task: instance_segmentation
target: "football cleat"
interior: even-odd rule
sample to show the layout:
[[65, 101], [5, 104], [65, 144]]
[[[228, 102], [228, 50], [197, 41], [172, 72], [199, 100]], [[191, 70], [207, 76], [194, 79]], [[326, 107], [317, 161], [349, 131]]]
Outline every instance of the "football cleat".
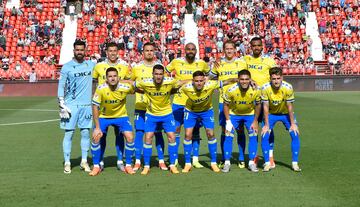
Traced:
[[117, 163], [117, 169], [123, 172], [125, 172], [125, 167], [123, 163]]
[[133, 169], [136, 173], [141, 167], [141, 163], [135, 163], [135, 164], [133, 168]]
[[70, 174], [71, 172], [71, 164], [70, 163], [66, 163], [65, 165], [64, 163], [64, 173], [66, 174]]
[[220, 170], [217, 164], [211, 164], [211, 169], [215, 172], [217, 173], [221, 171]]
[[85, 171], [86, 172], [91, 172], [91, 170], [89, 164], [86, 162], [81, 162], [80, 167], [80, 169]]
[[190, 164], [185, 164], [184, 169], [183, 168], [182, 173], [189, 173], [187, 172], [191, 171], [192, 165]]
[[93, 167], [92, 171], [88, 174], [91, 176], [96, 176], [100, 174], [101, 172], [101, 168], [99, 167]]
[[241, 161], [238, 163], [238, 167], [241, 169], [245, 168], [245, 162], [243, 161]]
[[129, 174], [132, 175], [136, 173], [131, 166], [126, 166], [124, 169], [125, 174]]
[[230, 171], [231, 165], [229, 164], [224, 164], [222, 170], [221, 171], [225, 173], [228, 173]]
[[159, 168], [164, 171], [167, 171], [168, 169], [168, 168], [164, 162], [159, 162]]
[[199, 169], [205, 167], [201, 164], [200, 163], [199, 161], [196, 161], [191, 164], [195, 167], [193, 168], [195, 168]]
[[274, 169], [276, 167], [275, 162], [273, 157], [270, 157], [270, 165], [271, 169]]
[[297, 172], [301, 172], [301, 169], [297, 163], [293, 163], [292, 166], [293, 171]]
[[141, 175], [147, 175], [150, 171], [149, 167], [144, 167], [142, 173], [141, 171]]
[[172, 166], [170, 166], [170, 172], [174, 174], [179, 174], [179, 172], [177, 168], [178, 167]]
[[248, 167], [248, 169], [252, 172], [258, 172], [259, 171], [257, 167], [256, 168], [256, 164], [250, 164]]
[[264, 164], [263, 168], [263, 172], [269, 172], [271, 169], [271, 165], [269, 164]]

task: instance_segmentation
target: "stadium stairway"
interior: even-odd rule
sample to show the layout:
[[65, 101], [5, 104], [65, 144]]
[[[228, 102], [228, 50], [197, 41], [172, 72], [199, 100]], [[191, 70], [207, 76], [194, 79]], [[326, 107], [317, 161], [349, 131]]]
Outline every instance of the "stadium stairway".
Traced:
[[[185, 44], [189, 43], [190, 42], [194, 43], [197, 49], [198, 52], [199, 50], [198, 32], [198, 27], [194, 20], [194, 15], [192, 14], [185, 14], [184, 25], [185, 40]], [[196, 56], [196, 58], [199, 58], [199, 51]]]
[[64, 64], [69, 61], [73, 58], [73, 44], [76, 39], [77, 25], [77, 21], [75, 16], [75, 19], [72, 21], [71, 22], [70, 15], [66, 15], [65, 18], [65, 26], [63, 32], [62, 43], [60, 57], [59, 64]]
[[306, 34], [309, 35], [313, 42], [311, 47], [311, 51], [312, 57], [314, 60], [315, 61], [319, 61], [323, 60], [323, 55], [322, 44], [319, 33], [318, 24], [316, 17], [315, 12], [309, 12], [307, 17], [306, 18]]
[[11, 1], [7, 1], [6, 6], [7, 9], [12, 9], [13, 7], [18, 8], [20, 7], [20, 0], [9, 0]]

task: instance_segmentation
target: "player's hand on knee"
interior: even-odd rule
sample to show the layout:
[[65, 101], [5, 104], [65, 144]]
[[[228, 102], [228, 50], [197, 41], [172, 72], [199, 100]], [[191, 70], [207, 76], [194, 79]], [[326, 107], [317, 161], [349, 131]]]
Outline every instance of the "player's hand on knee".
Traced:
[[255, 121], [251, 124], [250, 128], [253, 130], [254, 130], [255, 133], [258, 133], [258, 123], [259, 122]]
[[264, 125], [262, 128], [261, 135], [264, 136], [265, 134], [270, 132], [269, 126], [268, 125]]
[[232, 129], [234, 128], [232, 123], [231, 120], [226, 120], [226, 124], [225, 127], [226, 133], [231, 133]]
[[102, 131], [100, 130], [102, 129], [96, 128], [95, 128], [93, 132], [93, 136], [92, 137], [94, 142], [97, 143], [98, 143], [100, 139], [103, 135]]
[[71, 116], [71, 111], [65, 104], [63, 97], [59, 97], [59, 107], [60, 109], [59, 114], [61, 119], [69, 119]]
[[299, 135], [299, 130], [297, 125], [296, 124], [292, 124], [290, 127], [289, 131], [291, 132], [292, 131], [296, 134], [294, 135]]

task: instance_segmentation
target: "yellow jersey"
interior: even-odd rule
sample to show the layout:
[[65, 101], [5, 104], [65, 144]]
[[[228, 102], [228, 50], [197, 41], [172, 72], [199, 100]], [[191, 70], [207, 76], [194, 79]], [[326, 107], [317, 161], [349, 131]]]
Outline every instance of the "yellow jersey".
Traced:
[[[215, 68], [211, 71], [212, 75], [217, 76], [218, 78], [218, 80], [222, 81], [227, 80], [233, 78], [238, 78], [238, 72], [244, 69], [248, 69], [247, 68], [246, 62], [242, 59], [236, 58], [234, 60], [230, 61], [229, 62], [226, 58], [222, 58], [220, 62], [220, 66], [216, 68]], [[224, 86], [219, 92], [219, 103], [223, 103], [223, 90], [227, 90], [229, 86]]]
[[128, 116], [126, 106], [126, 98], [127, 94], [132, 93], [134, 93], [134, 88], [131, 84], [123, 83], [118, 83], [117, 87], [113, 92], [110, 88], [107, 83], [98, 86], [94, 94], [93, 98], [92, 103], [100, 107], [100, 113], [99, 117], [102, 118], [115, 118], [124, 117]]
[[93, 74], [93, 78], [98, 79], [98, 85], [101, 85], [106, 82], [106, 70], [110, 67], [115, 67], [118, 71], [118, 75], [119, 79], [129, 79], [129, 69], [128, 64], [124, 61], [120, 59], [119, 59], [117, 63], [116, 64], [112, 64], [110, 63], [106, 60], [102, 62], [96, 64], [94, 68]]
[[[206, 75], [210, 72], [210, 68], [209, 67], [205, 61], [199, 59], [195, 59], [195, 61], [191, 64], [187, 62], [185, 58], [178, 58], [173, 60], [167, 65], [166, 70], [169, 73], [173, 73], [171, 72], [175, 71], [175, 76], [174, 78], [178, 80], [189, 80], [193, 78], [192, 76], [193, 72], [197, 71], [201, 71], [205, 73]], [[185, 105], [187, 98], [182, 93], [178, 93], [174, 95], [173, 103], [176, 104], [181, 105]]]
[[224, 90], [223, 98], [225, 103], [229, 104], [229, 109], [230, 109], [229, 113], [233, 115], [253, 115], [255, 112], [255, 108], [256, 104], [260, 104], [261, 100], [261, 93], [260, 88], [256, 89], [249, 87], [247, 91], [242, 93], [240, 84], [238, 83], [234, 83], [229, 86], [227, 90]]
[[[143, 61], [136, 65], [132, 68], [131, 79], [138, 82], [143, 80], [146, 79], [152, 78], [153, 66], [157, 64], [162, 64], [159, 62], [154, 62], [153, 64], [149, 65], [145, 64]], [[145, 95], [140, 93], [136, 93], [135, 108], [137, 110], [146, 110], [146, 105], [147, 99]]]
[[251, 55], [247, 55], [243, 57], [247, 65], [247, 69], [250, 71], [252, 80], [256, 82], [258, 86], [261, 86], [270, 81], [270, 77], [269, 72], [270, 68], [275, 67], [276, 67], [276, 63], [275, 60], [269, 57], [259, 56], [261, 57], [256, 58]]
[[145, 79], [141, 81], [137, 82], [136, 80], [135, 85], [135, 86], [140, 89], [144, 90], [144, 93], [147, 99], [146, 100], [146, 109], [147, 113], [148, 113], [155, 116], [163, 116], [172, 113], [171, 101], [170, 98], [171, 94], [171, 90], [177, 87], [178, 85], [177, 83], [178, 81], [170, 77], [164, 77], [163, 83], [162, 83], [160, 87], [156, 87], [152, 78]]
[[287, 103], [291, 103], [294, 102], [294, 92], [291, 84], [288, 83], [284, 81], [282, 81], [282, 83], [278, 91], [272, 88], [270, 83], [263, 85], [261, 94], [261, 98], [263, 102], [267, 102], [269, 105], [269, 113], [272, 114], [288, 114], [288, 112]]
[[212, 95], [214, 90], [220, 88], [221, 86], [221, 82], [210, 80], [205, 83], [204, 87], [201, 91], [197, 91], [193, 85], [192, 82], [186, 84], [181, 87], [179, 91], [184, 95], [187, 97], [187, 102], [186, 100], [185, 108], [190, 111], [197, 112], [208, 111], [206, 110], [212, 109]]

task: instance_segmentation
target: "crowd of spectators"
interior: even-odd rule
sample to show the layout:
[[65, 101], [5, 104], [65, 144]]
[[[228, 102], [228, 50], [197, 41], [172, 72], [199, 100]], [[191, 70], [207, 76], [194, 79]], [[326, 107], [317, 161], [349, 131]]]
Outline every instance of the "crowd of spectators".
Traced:
[[60, 4], [45, 2], [46, 1], [26, 0], [21, 2], [21, 6], [18, 8], [5, 9], [6, 0], [0, 7], [0, 25], [2, 29], [0, 33], [0, 53], [1, 67], [5, 70], [10, 69], [20, 73], [21, 72], [20, 76], [25, 73], [31, 70], [33, 66], [43, 68], [42, 65], [45, 64], [47, 68], [55, 68], [54, 65], [58, 63], [62, 39], [62, 29], [64, 26], [64, 9], [60, 7]]
[[123, 59], [135, 64], [141, 61], [142, 47], [145, 42], [155, 42], [159, 47], [156, 53], [157, 58], [162, 61], [167, 62], [171, 61], [175, 57], [183, 55], [182, 50], [184, 46], [183, 18], [186, 12], [185, 5], [176, 0], [160, 1], [142, 1], [131, 8], [122, 2], [117, 0], [113, 1], [103, 1], [85, 0], [83, 4], [83, 12], [78, 18], [78, 30], [77, 37], [86, 41], [90, 47], [89, 54], [95, 53], [93, 59], [105, 58], [105, 47], [107, 42], [117, 42]]
[[264, 55], [270, 56], [277, 60], [279, 65], [290, 68], [300, 67], [314, 68], [314, 65], [309, 48], [311, 47], [312, 41], [310, 37], [305, 34], [305, 16], [309, 10], [309, 6], [308, 1], [295, 1], [294, 6], [292, 0], [287, 2], [276, 0], [265, 1], [255, 0], [251, 2], [245, 1], [234, 1], [219, 0], [211, 1], [205, 0], [200, 2], [194, 2], [192, 5], [195, 18], [199, 26], [199, 35], [200, 45], [204, 45], [204, 50], [200, 51], [203, 58], [212, 61], [222, 55], [222, 49], [224, 40], [231, 39], [236, 42], [237, 50], [240, 56], [250, 53], [250, 46], [249, 42], [252, 37], [259, 36], [263, 38], [264, 42]]

